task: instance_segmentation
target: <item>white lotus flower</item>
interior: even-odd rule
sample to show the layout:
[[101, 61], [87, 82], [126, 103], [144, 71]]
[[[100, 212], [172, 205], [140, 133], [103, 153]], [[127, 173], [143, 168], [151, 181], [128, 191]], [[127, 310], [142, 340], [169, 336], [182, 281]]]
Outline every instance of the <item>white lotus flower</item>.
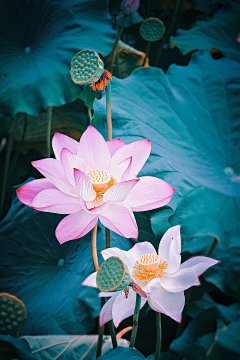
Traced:
[[[147, 301], [152, 309], [165, 314], [178, 322], [181, 322], [181, 317], [185, 302], [184, 291], [191, 287], [201, 285], [198, 278], [206, 269], [220, 262], [211, 258], [203, 256], [199, 256], [193, 257], [181, 264], [181, 245], [180, 226], [174, 226], [167, 231], [162, 238], [158, 250], [158, 255], [152, 244], [148, 242], [136, 243], [128, 252], [115, 247], [103, 250], [101, 253], [105, 260], [112, 256], [119, 257], [129, 269], [132, 280], [142, 290], [141, 309]], [[100, 326], [112, 319], [116, 328], [121, 321], [130, 316], [134, 313], [136, 298], [135, 290], [130, 286], [128, 297], [125, 296], [126, 291], [106, 292], [100, 292], [99, 297], [110, 297], [100, 312]], [[98, 272], [93, 272], [83, 283], [83, 285], [97, 287], [96, 278]]]

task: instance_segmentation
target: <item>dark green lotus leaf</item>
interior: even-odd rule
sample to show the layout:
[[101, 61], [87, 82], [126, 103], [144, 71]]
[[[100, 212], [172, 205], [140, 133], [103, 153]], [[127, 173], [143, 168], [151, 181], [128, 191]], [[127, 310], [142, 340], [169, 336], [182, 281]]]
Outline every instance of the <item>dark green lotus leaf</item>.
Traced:
[[198, 10], [208, 15], [212, 14], [213, 13], [219, 9], [219, 2], [220, 4], [224, 2], [224, 0], [195, 0], [193, 4], [193, 8], [196, 10]]
[[[30, 360], [34, 359], [37, 360], [54, 359], [61, 356], [61, 360], [75, 360], [79, 359], [90, 360], [95, 360], [98, 339], [97, 335], [50, 335], [46, 336], [26, 336], [19, 338], [13, 338], [9, 336], [0, 336], [0, 342], [5, 341], [12, 344], [20, 360]], [[103, 336], [102, 354], [108, 354], [112, 349], [111, 336]], [[128, 342], [123, 339], [119, 339], [117, 344], [123, 348], [128, 346]]]
[[[236, 40], [238, 34], [240, 30], [239, 26], [240, 20], [240, 3], [231, 1], [226, 4], [226, 5], [213, 15], [213, 17], [206, 20], [197, 21], [190, 30], [183, 30], [179, 29], [177, 32], [176, 37], [170, 37], [170, 43], [171, 47], [177, 46], [184, 55], [193, 50], [213, 50], [214, 52], [218, 50], [226, 57], [240, 61], [240, 45]], [[201, 0], [201, 6], [205, 2]]]
[[170, 348], [171, 351], [178, 356], [181, 356], [183, 350], [190, 346], [197, 341], [197, 339], [215, 331], [216, 327], [216, 320], [218, 317], [218, 313], [216, 309], [210, 309], [203, 312], [191, 321], [186, 328], [182, 334], [171, 343]]
[[0, 95], [0, 117], [9, 114], [13, 116], [19, 112], [26, 113], [34, 116], [38, 115], [50, 105], [59, 106], [72, 102], [77, 99], [84, 88], [73, 83], [70, 76], [70, 64], [73, 57], [78, 51], [88, 48], [107, 55], [111, 50], [115, 35], [111, 27], [111, 19], [106, 2], [95, 0], [90, 1], [80, 0], [36, 0], [32, 1], [24, 0], [2, 0], [1, 4], [0, 19], [1, 26], [0, 33], [0, 76], [1, 80]]
[[[92, 330], [96, 323], [94, 318], [99, 315], [100, 305], [97, 289], [81, 285], [87, 276], [94, 271], [91, 250], [91, 237], [89, 233], [81, 239], [70, 241], [64, 244], [60, 245], [55, 236], [56, 226], [63, 217], [62, 215], [40, 212], [23, 205], [15, 195], [9, 212], [0, 225], [0, 267], [1, 279], [0, 292], [7, 292], [16, 296], [25, 303], [27, 311], [27, 321], [19, 333], [28, 335], [69, 334], [84, 334]], [[127, 250], [131, 247], [129, 240], [111, 233], [111, 244]], [[103, 260], [100, 251], [105, 248], [105, 228], [99, 225], [97, 239], [100, 264]]]
[[230, 248], [226, 251], [223, 251], [217, 247], [211, 256], [216, 259], [220, 260], [220, 263], [216, 265], [215, 269], [211, 268], [204, 274], [204, 278], [209, 282], [213, 284], [224, 293], [229, 296], [234, 298], [240, 301], [240, 275], [239, 277], [240, 271], [240, 248], [235, 246]]
[[126, 348], [118, 347], [115, 349], [107, 355], [102, 356], [98, 359], [107, 360], [124, 360], [128, 359], [135, 360], [142, 360], [146, 358], [140, 353], [140, 352], [135, 349], [131, 348]]
[[[237, 315], [239, 311], [239, 304], [233, 304], [230, 306], [225, 306], [217, 304], [215, 308], [207, 310], [201, 313], [189, 323], [182, 334], [171, 343], [170, 350], [176, 355], [185, 357], [189, 360], [205, 360], [204, 354], [206, 355], [207, 350], [212, 347], [214, 348], [219, 341], [218, 337], [221, 332], [224, 334], [226, 330], [230, 328], [229, 332], [233, 337], [232, 344], [227, 347], [231, 356], [232, 350], [235, 354], [235, 349], [230, 349], [231, 346], [236, 348], [237, 340], [239, 337], [236, 324], [237, 322], [239, 327], [239, 315]], [[226, 359], [226, 357], [217, 357], [211, 355], [209, 359]], [[227, 336], [224, 340], [224, 335], [222, 337], [223, 344], [219, 345], [224, 347], [223, 343], [227, 340]], [[235, 329], [235, 334], [233, 335], [233, 329]], [[225, 325], [230, 321], [231, 321], [229, 325]], [[234, 357], [230, 358], [234, 360]]]
[[215, 340], [212, 345], [213, 347], [210, 354], [209, 359], [214, 360], [226, 360], [224, 359], [234, 360], [240, 358], [240, 348], [239, 344], [240, 338], [240, 316], [238, 315], [235, 320], [228, 325], [229, 326], [224, 326], [216, 333]]
[[198, 315], [205, 310], [207, 310], [215, 307], [216, 306], [215, 302], [211, 297], [209, 294], [205, 293], [201, 298], [195, 301], [189, 301], [187, 307], [187, 313], [190, 317], [194, 318]]
[[[180, 358], [176, 356], [169, 352], [162, 352], [161, 351], [159, 360], [179, 360]], [[155, 354], [151, 354], [145, 359], [150, 360], [155, 360]]]

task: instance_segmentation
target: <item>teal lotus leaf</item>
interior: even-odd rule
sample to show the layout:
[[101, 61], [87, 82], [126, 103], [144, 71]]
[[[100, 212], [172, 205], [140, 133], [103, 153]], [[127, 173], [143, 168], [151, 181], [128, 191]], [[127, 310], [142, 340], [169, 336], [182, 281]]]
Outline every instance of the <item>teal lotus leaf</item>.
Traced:
[[[240, 246], [239, 228], [240, 224], [240, 184], [239, 151], [240, 123], [239, 119], [240, 109], [239, 99], [240, 95], [240, 62], [225, 58], [214, 60], [208, 52], [198, 52], [193, 55], [190, 64], [186, 67], [172, 65], [166, 75], [162, 70], [150, 67], [136, 70], [129, 78], [122, 80], [114, 79], [112, 86], [112, 103], [113, 137], [119, 137], [126, 143], [150, 138], [152, 146], [151, 156], [139, 175], [156, 176], [166, 181], [177, 190], [168, 206], [151, 212], [152, 231], [159, 238], [168, 227], [180, 224], [183, 243], [181, 249], [191, 251], [191, 247], [196, 250], [192, 253], [206, 252], [211, 245], [215, 237], [220, 240], [216, 248], [224, 253], [215, 258], [227, 257], [229, 248]], [[93, 102], [95, 110], [93, 124], [107, 136], [105, 108], [105, 96], [102, 100]], [[224, 269], [217, 275], [221, 265], [219, 264], [211, 268], [211, 281], [221, 289], [226, 288], [229, 277], [224, 275]], [[148, 240], [147, 233], [144, 241]]]
[[[161, 235], [168, 218], [171, 225], [181, 224], [183, 237], [190, 241], [194, 236], [201, 241], [201, 237], [209, 236], [209, 246], [215, 236], [220, 239], [219, 248], [226, 249], [232, 246], [240, 246], [239, 234], [237, 230], [240, 220], [239, 148], [240, 125], [239, 121], [240, 107], [239, 103], [240, 85], [240, 64], [235, 61], [223, 58], [215, 60], [206, 52], [199, 52], [193, 55], [189, 66], [183, 67], [172, 65], [165, 75], [162, 70], [154, 68], [144, 68], [136, 70], [129, 78], [122, 80], [114, 79], [112, 87], [112, 103], [113, 137], [119, 137], [127, 144], [140, 139], [151, 139], [152, 149], [150, 157], [140, 174], [145, 175], [156, 176], [166, 181], [176, 189], [172, 199], [167, 208], [161, 209], [152, 214], [152, 228], [156, 236]], [[94, 105], [95, 110], [93, 124], [106, 135], [105, 97], [99, 101], [95, 100]]]
[[240, 45], [236, 40], [238, 34], [240, 30], [239, 26], [240, 20], [240, 3], [231, 1], [226, 4], [226, 5], [213, 15], [213, 17], [206, 20], [197, 21], [190, 30], [178, 30], [175, 37], [170, 37], [170, 46], [172, 47], [177, 46], [184, 55], [193, 50], [210, 50], [213, 48], [220, 50], [224, 56], [230, 58], [240, 61]]
[[[13, 345], [14, 349], [20, 360], [30, 360], [34, 359], [36, 360], [53, 359], [61, 357], [61, 360], [76, 360], [80, 359], [89, 360], [95, 360], [97, 347], [98, 337], [97, 335], [48, 335], [46, 336], [26, 336], [19, 338], [13, 338], [10, 336], [0, 336], [0, 342], [3, 341], [7, 342]], [[103, 336], [103, 347], [102, 354], [108, 354], [112, 349], [111, 336]], [[128, 347], [128, 340], [120, 339], [118, 341], [118, 345], [124, 348]]]
[[102, 356], [98, 359], [107, 360], [123, 360], [127, 359], [136, 360], [142, 360], [146, 358], [138, 351], [135, 349], [118, 347], [115, 349], [107, 355]]
[[107, 55], [111, 50], [116, 32], [112, 30], [110, 17], [107, 4], [103, 1], [94, 0], [90, 1], [80, 0], [37, 0], [33, 1], [23, 0], [3, 0], [1, 4], [0, 19], [1, 26], [0, 35], [0, 76], [1, 80], [0, 93], [0, 117], [6, 115], [14, 115], [19, 112], [26, 113], [34, 116], [38, 115], [50, 105], [59, 106], [72, 102], [78, 98], [84, 87], [73, 83], [70, 76], [70, 64], [73, 57], [78, 51], [88, 48]]
[[[180, 360], [180, 358], [176, 356], [169, 352], [162, 352], [161, 351], [159, 360]], [[155, 360], [155, 352], [154, 354], [151, 354], [145, 359], [150, 360]]]
[[[27, 311], [27, 320], [20, 331], [20, 335], [44, 335], [85, 334], [93, 329], [96, 324], [95, 318], [99, 315], [100, 307], [100, 302], [97, 289], [81, 285], [88, 275], [94, 271], [91, 248], [91, 234], [89, 233], [82, 238], [60, 245], [55, 236], [55, 230], [63, 215], [39, 212], [22, 204], [15, 194], [10, 210], [0, 224], [0, 269], [1, 277], [0, 292], [7, 292], [18, 297], [25, 304]], [[111, 245], [127, 250], [131, 247], [130, 241], [116, 234], [111, 234]], [[104, 261], [99, 252], [105, 248], [105, 230], [103, 226], [99, 226], [97, 239], [98, 245], [99, 262]]]

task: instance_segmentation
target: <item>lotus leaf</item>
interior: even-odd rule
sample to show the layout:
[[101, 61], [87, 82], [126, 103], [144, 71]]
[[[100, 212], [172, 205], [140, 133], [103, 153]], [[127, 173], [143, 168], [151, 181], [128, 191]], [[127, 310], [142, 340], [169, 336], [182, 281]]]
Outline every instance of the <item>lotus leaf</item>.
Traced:
[[13, 116], [19, 112], [26, 113], [33, 116], [37, 116], [50, 105], [59, 106], [72, 102], [77, 99], [84, 88], [73, 83], [70, 76], [70, 64], [73, 57], [78, 51], [88, 48], [107, 55], [111, 50], [115, 34], [111, 27], [111, 19], [105, 2], [96, 0], [89, 1], [81, 0], [37, 0], [33, 1], [23, 0], [2, 0], [1, 4], [0, 19], [1, 26], [0, 35], [1, 48], [0, 63], [1, 72], [0, 105], [0, 116], [9, 115]]
[[[225, 251], [234, 246], [240, 247], [239, 231], [240, 221], [239, 147], [240, 129], [239, 115], [240, 111], [239, 101], [240, 89], [240, 62], [225, 58], [214, 60], [208, 52], [198, 52], [193, 55], [190, 64], [186, 67], [172, 65], [166, 75], [162, 70], [150, 67], [136, 70], [129, 78], [122, 80], [114, 79], [112, 90], [113, 137], [119, 137], [126, 143], [146, 138], [151, 140], [152, 150], [150, 158], [142, 170], [141, 175], [157, 176], [166, 181], [177, 190], [168, 206], [152, 213], [152, 229], [156, 236], [161, 236], [169, 225], [173, 226], [178, 224], [182, 225], [181, 231], [184, 242], [196, 248], [204, 240], [204, 248], [209, 247], [215, 237], [220, 238], [219, 251]], [[105, 97], [99, 101], [95, 100], [94, 105], [95, 110], [93, 124], [106, 135], [105, 116]], [[229, 277], [224, 278], [224, 271], [217, 277], [218, 287], [224, 289], [223, 282], [229, 282]], [[221, 265], [217, 265], [211, 272], [211, 279], [219, 270]], [[205, 242], [206, 236], [209, 241]]]
[[[214, 14], [212, 18], [208, 18], [207, 20], [197, 21], [190, 30], [182, 30], [180, 28], [177, 32], [176, 37], [170, 37], [170, 43], [171, 47], [177, 46], [184, 55], [193, 50], [208, 50], [219, 51], [226, 57], [240, 61], [240, 45], [236, 40], [239, 31], [240, 13], [240, 3], [236, 2], [230, 1], [224, 7]], [[201, 0], [201, 6], [204, 1]]]

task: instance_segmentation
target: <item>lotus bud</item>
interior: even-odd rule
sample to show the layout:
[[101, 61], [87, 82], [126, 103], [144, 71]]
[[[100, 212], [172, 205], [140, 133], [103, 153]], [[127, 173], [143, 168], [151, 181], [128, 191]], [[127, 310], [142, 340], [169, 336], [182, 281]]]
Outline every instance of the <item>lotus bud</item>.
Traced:
[[165, 27], [163, 22], [157, 18], [150, 18], [143, 21], [140, 27], [140, 34], [144, 40], [151, 42], [157, 41], [161, 39], [164, 35], [165, 31]]
[[21, 302], [18, 298], [7, 293], [1, 293], [0, 296], [0, 334], [7, 335], [18, 331], [24, 324], [26, 320], [27, 314], [25, 306], [22, 301]]
[[120, 258], [116, 257], [110, 257], [102, 263], [98, 271], [97, 276], [97, 285], [100, 291], [107, 292], [111, 292], [120, 291], [126, 288], [130, 284], [131, 280], [131, 276], [129, 271], [127, 267]]
[[124, 15], [130, 15], [137, 11], [139, 7], [139, 0], [123, 0], [121, 3], [121, 10], [123, 11]]

